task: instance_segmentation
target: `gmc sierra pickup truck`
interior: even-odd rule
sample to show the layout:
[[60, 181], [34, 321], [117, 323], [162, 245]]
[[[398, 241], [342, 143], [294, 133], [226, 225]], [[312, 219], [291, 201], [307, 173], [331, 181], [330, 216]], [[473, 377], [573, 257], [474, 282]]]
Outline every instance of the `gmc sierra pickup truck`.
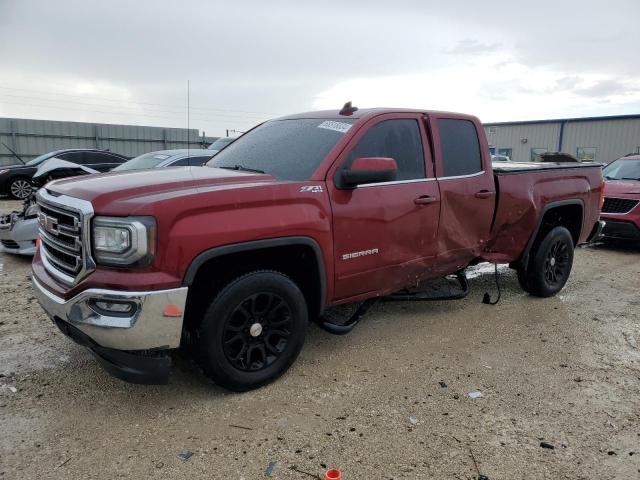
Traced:
[[521, 287], [534, 296], [554, 296], [567, 282], [572, 266], [574, 247], [599, 233], [603, 184], [600, 164], [501, 163], [492, 168], [487, 141], [479, 120], [473, 116], [432, 111], [388, 109], [359, 110], [346, 104], [342, 110], [306, 113], [275, 119], [257, 126], [221, 151], [205, 167], [183, 167], [105, 174], [50, 183], [38, 192], [40, 243], [33, 262], [33, 282], [40, 304], [63, 333], [91, 350], [106, 369], [123, 380], [141, 383], [162, 383], [168, 380], [171, 350], [181, 347], [195, 357], [208, 375], [221, 386], [241, 392], [270, 382], [288, 369], [302, 349], [309, 321], [315, 321], [334, 333], [344, 333], [355, 323], [353, 317], [343, 325], [323, 317], [326, 308], [349, 303], [357, 306], [454, 273], [461, 277], [466, 266], [482, 262], [509, 263], [517, 272]]

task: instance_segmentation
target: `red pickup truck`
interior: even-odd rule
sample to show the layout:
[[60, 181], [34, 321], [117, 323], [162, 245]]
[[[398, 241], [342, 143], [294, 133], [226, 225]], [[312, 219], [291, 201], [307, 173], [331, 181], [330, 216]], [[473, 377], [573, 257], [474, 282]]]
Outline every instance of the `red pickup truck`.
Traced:
[[481, 122], [473, 116], [432, 111], [385, 109], [358, 110], [347, 106], [341, 110], [299, 114], [264, 122], [229, 145], [203, 167], [183, 167], [107, 174], [52, 182], [38, 192], [40, 244], [32, 266], [35, 291], [44, 310], [67, 336], [90, 349], [109, 372], [127, 381], [158, 384], [168, 380], [171, 349], [188, 346], [211, 379], [229, 389], [243, 391], [268, 383], [287, 370], [301, 351], [310, 319], [339, 334], [349, 329], [322, 316], [328, 306], [371, 301], [462, 270], [480, 261], [508, 263], [516, 270], [522, 287], [535, 296], [550, 296], [562, 289], [571, 272], [574, 247], [599, 233], [603, 183], [600, 164], [503, 163], [493, 167]]

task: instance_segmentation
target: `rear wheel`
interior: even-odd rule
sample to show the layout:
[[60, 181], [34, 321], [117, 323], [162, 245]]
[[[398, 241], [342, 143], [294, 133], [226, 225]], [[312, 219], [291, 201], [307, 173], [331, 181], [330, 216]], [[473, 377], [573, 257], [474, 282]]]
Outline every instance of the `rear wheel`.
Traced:
[[9, 192], [12, 197], [16, 199], [22, 200], [28, 197], [31, 193], [32, 187], [28, 179], [23, 177], [12, 180], [9, 186]]
[[244, 391], [254, 389], [274, 380], [284, 373], [296, 359], [304, 343], [308, 320], [307, 308], [304, 296], [298, 287], [289, 277], [274, 271], [257, 271], [239, 277], [221, 290], [208, 307], [198, 334], [198, 347], [201, 364], [205, 371], [217, 384], [234, 391]]
[[541, 297], [548, 297], [557, 294], [565, 285], [569, 277], [572, 267], [574, 252], [574, 246], [571, 234], [565, 227], [558, 226], [554, 228], [540, 241], [535, 243], [530, 255], [530, 260], [527, 268], [518, 269], [518, 280], [523, 289], [533, 295]]

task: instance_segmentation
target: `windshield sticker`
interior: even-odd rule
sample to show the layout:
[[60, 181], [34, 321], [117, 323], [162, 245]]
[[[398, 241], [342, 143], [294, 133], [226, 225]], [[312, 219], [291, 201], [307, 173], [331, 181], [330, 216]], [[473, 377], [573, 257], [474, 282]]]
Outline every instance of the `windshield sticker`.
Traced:
[[168, 155], [157, 154], [152, 157], [156, 159], [163, 160], [169, 158], [169, 155]]
[[325, 121], [318, 125], [318, 128], [321, 128], [336, 131], [340, 133], [346, 133], [350, 129], [352, 125], [348, 123], [341, 122], [335, 121]]

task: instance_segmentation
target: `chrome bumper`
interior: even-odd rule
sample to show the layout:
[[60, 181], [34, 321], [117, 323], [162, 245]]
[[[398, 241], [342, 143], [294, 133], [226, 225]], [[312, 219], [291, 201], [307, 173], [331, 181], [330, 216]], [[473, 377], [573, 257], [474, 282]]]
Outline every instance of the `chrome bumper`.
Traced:
[[[52, 318], [56, 317], [69, 323], [88, 336], [100, 346], [120, 350], [176, 349], [180, 344], [188, 287], [167, 290], [140, 292], [131, 292], [97, 289], [87, 289], [67, 301], [46, 290], [33, 275], [32, 280], [36, 297], [47, 314]], [[132, 313], [111, 315], [95, 306], [96, 302], [126, 302], [132, 305]]]

